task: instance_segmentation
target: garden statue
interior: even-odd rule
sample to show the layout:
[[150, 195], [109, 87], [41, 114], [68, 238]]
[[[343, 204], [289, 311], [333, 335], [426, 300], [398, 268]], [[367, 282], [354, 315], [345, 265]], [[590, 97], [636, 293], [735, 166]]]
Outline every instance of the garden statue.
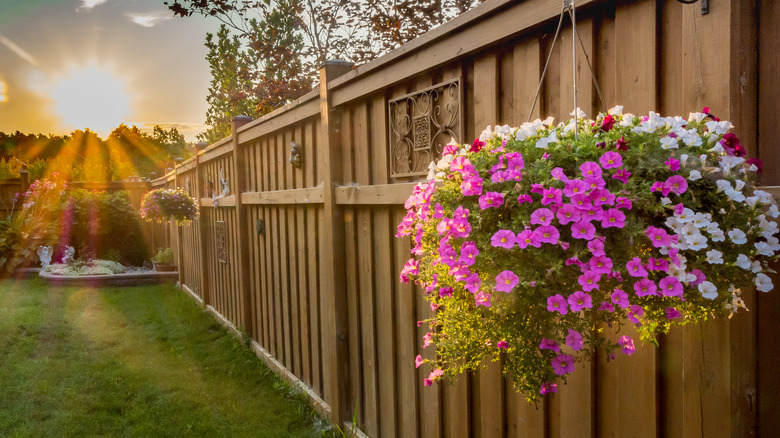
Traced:
[[51, 246], [40, 246], [37, 250], [38, 255], [41, 263], [42, 268], [45, 268], [51, 264], [52, 254], [53, 256], [53, 250]]
[[71, 246], [66, 246], [62, 256], [61, 262], [64, 264], [68, 264], [69, 262], [74, 260], [75, 249]]
[[289, 161], [292, 165], [292, 166], [296, 168], [300, 168], [302, 159], [301, 152], [301, 145], [293, 141], [290, 146], [290, 152]]
[[228, 180], [224, 175], [224, 168], [220, 168], [219, 177], [219, 181], [222, 188], [220, 195], [213, 198], [214, 207], [216, 208], [218, 205], [218, 199], [226, 197], [230, 194], [229, 183], [228, 185]]

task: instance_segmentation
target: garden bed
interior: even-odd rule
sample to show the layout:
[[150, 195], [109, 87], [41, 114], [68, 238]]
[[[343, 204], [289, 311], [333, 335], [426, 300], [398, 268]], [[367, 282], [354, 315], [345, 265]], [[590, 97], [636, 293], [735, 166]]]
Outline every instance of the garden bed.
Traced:
[[157, 284], [168, 282], [175, 283], [178, 279], [178, 271], [170, 272], [160, 272], [148, 270], [144, 271], [140, 271], [106, 275], [87, 275], [75, 276], [57, 275], [40, 271], [39, 276], [43, 279], [51, 286], [87, 286], [91, 287], [112, 286], [133, 286]]

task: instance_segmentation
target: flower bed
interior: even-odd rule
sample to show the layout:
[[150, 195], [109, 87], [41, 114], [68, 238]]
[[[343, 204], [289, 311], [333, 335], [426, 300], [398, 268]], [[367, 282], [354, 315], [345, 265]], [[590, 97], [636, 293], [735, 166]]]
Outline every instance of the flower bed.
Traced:
[[780, 247], [775, 219], [780, 213], [770, 194], [752, 187], [762, 162], [744, 158], [745, 150], [727, 122], [705, 112], [691, 114], [689, 118], [623, 115], [621, 106], [590, 120], [580, 117], [554, 126], [551, 119], [523, 124], [520, 128], [490, 127], [471, 146], [446, 145], [441, 161], [432, 164], [429, 182], [418, 184], [405, 206], [409, 212], [398, 227], [398, 237], [413, 236], [413, 255], [401, 273], [402, 282], [414, 279], [423, 289], [435, 315], [425, 322], [430, 328], [423, 347], [436, 346], [435, 358], [415, 360], [433, 368], [425, 384], [482, 366], [486, 360], [502, 359], [503, 368], [529, 400], [557, 389], [556, 382], [574, 370], [574, 363], [596, 352], [612, 355], [618, 350], [629, 355], [635, 351], [634, 339], [624, 335], [615, 340], [602, 335], [602, 327], [635, 324], [644, 340], [651, 341], [674, 325], [695, 323], [715, 315], [731, 315], [744, 306], [739, 288], [754, 286], [763, 293], [774, 287], [766, 274]]
[[143, 268], [127, 267], [113, 261], [92, 259], [85, 262], [81, 261], [76, 261], [65, 264], [52, 264], [41, 270], [39, 276], [52, 285], [61, 286], [88, 286], [92, 287], [107, 286], [131, 286], [153, 284], [178, 280], [178, 272], [159, 272]]

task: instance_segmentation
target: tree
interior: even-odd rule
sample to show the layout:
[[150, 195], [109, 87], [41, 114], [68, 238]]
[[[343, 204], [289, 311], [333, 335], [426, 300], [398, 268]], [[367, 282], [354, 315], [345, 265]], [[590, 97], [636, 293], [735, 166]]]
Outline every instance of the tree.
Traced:
[[[244, 115], [257, 116], [271, 111], [305, 94], [316, 80], [316, 68], [326, 59], [345, 59], [357, 65], [370, 61], [475, 6], [485, 0], [422, 0], [416, 1], [334, 0], [202, 0], [173, 0], [164, 2], [175, 16], [188, 17], [193, 14], [214, 17], [221, 21], [224, 27], [232, 29], [247, 45], [245, 64], [231, 65], [232, 60], [237, 60], [241, 51], [238, 39], [228, 37], [225, 28], [226, 45], [214, 44], [208, 36], [209, 60], [214, 80], [210, 89], [210, 107], [206, 122], [215, 127], [215, 133], [200, 138], [212, 142], [230, 134], [225, 125], [236, 113], [238, 90], [246, 94], [243, 98], [255, 106], [254, 114], [245, 108]], [[228, 80], [236, 75], [236, 93], [217, 93], [214, 84], [233, 84]], [[251, 74], [246, 83], [237, 83], [245, 66]]]

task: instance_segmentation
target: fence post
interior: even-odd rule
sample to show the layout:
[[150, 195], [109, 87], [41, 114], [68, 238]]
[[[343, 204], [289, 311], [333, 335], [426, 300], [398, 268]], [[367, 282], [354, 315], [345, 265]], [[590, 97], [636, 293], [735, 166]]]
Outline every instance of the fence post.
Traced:
[[19, 174], [20, 172], [20, 195], [21, 195], [27, 191], [29, 187], [29, 175], [28, 171], [20, 169]]
[[204, 142], [200, 142], [195, 145], [195, 196], [198, 207], [200, 211], [200, 216], [198, 220], [199, 232], [199, 242], [200, 256], [199, 260], [200, 270], [200, 291], [203, 306], [208, 307], [211, 303], [208, 265], [207, 248], [209, 233], [209, 221], [204, 218], [204, 213], [202, 208], [201, 199], [203, 197], [203, 186], [200, 166], [199, 162], [201, 150], [205, 149], [209, 145]]
[[246, 189], [246, 160], [241, 159], [238, 137], [238, 128], [252, 121], [250, 116], [237, 116], [232, 118], [232, 134], [233, 152], [235, 199], [238, 245], [238, 262], [239, 286], [238, 297], [240, 301], [244, 329], [246, 333], [253, 334], [253, 326], [251, 306], [251, 288], [249, 280], [248, 246], [250, 237], [248, 234], [246, 213], [242, 202], [241, 195]]
[[349, 418], [349, 395], [350, 391], [349, 370], [349, 345], [347, 323], [347, 305], [344, 238], [344, 212], [342, 207], [335, 203], [335, 185], [342, 180], [342, 162], [341, 139], [339, 115], [331, 108], [331, 98], [328, 87], [330, 81], [350, 71], [353, 67], [353, 63], [337, 60], [328, 60], [319, 68], [320, 88], [320, 106], [321, 120], [320, 151], [318, 155], [322, 157], [324, 188], [324, 246], [321, 255], [322, 282], [321, 299], [323, 359], [323, 386], [326, 398], [331, 408], [331, 421], [339, 426]]

